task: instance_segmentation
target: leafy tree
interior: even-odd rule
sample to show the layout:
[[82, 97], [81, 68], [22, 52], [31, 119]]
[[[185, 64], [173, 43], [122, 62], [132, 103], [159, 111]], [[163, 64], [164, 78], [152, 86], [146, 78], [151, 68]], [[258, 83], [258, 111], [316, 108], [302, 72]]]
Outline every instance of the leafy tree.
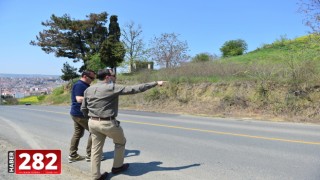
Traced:
[[110, 67], [115, 69], [115, 74], [116, 72], [116, 68], [119, 64], [123, 62], [125, 54], [126, 53], [125, 48], [123, 44], [120, 40], [121, 33], [118, 22], [116, 21], [118, 20], [117, 16], [111, 16], [110, 18], [109, 31], [110, 31], [107, 38], [102, 44], [102, 46], [99, 52], [100, 54], [101, 62], [106, 65]]
[[315, 34], [316, 33], [320, 34], [320, 0], [300, 0], [299, 7], [299, 12], [305, 15], [304, 21], [305, 25], [309, 26]]
[[107, 66], [106, 65], [102, 63], [100, 56], [100, 54], [98, 53], [94, 55], [90, 58], [90, 60], [87, 64], [87, 68], [96, 72], [99, 72], [97, 71], [103, 68]]
[[201, 62], [214, 61], [212, 60], [217, 59], [217, 56], [216, 55], [212, 55], [208, 53], [201, 53], [199, 54], [198, 54], [194, 57], [192, 58], [192, 62]]
[[243, 40], [241, 39], [237, 39], [239, 40], [234, 40], [226, 41], [220, 49], [221, 52], [223, 57], [236, 56], [244, 54], [244, 53], [247, 49], [247, 43]]
[[175, 67], [189, 59], [189, 55], [187, 54], [188, 48], [187, 42], [185, 41], [181, 41], [178, 39], [178, 35], [174, 33], [165, 33], [158, 37], [153, 37], [155, 38], [150, 41], [150, 44], [149, 55], [153, 61], [157, 62], [158, 65], [163, 66], [166, 68], [170, 68]]
[[77, 73], [77, 68], [70, 66], [68, 62], [65, 62], [63, 65], [63, 69], [61, 69], [61, 70], [63, 74], [61, 77], [62, 80], [67, 81], [71, 81], [71, 83], [73, 79], [79, 77], [79, 75]]
[[144, 44], [142, 38], [140, 38], [142, 31], [141, 25], [139, 25], [136, 27], [135, 28], [135, 24], [132, 20], [130, 23], [126, 24], [124, 29], [122, 29], [123, 40], [122, 41], [125, 47], [126, 51], [125, 60], [126, 58], [129, 65], [129, 72], [131, 72], [135, 69], [134, 64], [139, 60], [144, 59], [144, 55], [147, 53], [144, 50]]
[[[43, 51], [47, 53], [54, 53], [56, 57], [64, 57], [68, 58], [73, 59], [73, 63], [82, 60], [83, 64], [79, 71], [81, 72], [86, 69], [88, 64], [92, 57], [100, 52], [103, 45], [108, 43], [104, 42], [109, 38], [109, 34], [119, 39], [120, 35], [120, 29], [117, 23], [115, 25], [114, 16], [111, 16], [110, 21], [110, 34], [106, 26], [108, 14], [105, 12], [103, 12], [99, 14], [94, 14], [86, 15], [87, 19], [83, 20], [77, 20], [73, 19], [68, 15], [66, 14], [61, 17], [59, 17], [53, 14], [47, 22], [42, 22], [42, 25], [48, 28], [39, 33], [35, 41], [31, 41], [30, 44], [36, 46], [40, 46]], [[107, 66], [114, 66], [119, 62], [112, 62], [116, 59], [111, 59], [107, 61], [101, 61]], [[110, 49], [110, 52], [117, 51], [117, 50]], [[115, 45], [116, 48], [119, 45]], [[105, 53], [103, 57], [106, 57]], [[108, 56], [114, 56], [113, 54]]]

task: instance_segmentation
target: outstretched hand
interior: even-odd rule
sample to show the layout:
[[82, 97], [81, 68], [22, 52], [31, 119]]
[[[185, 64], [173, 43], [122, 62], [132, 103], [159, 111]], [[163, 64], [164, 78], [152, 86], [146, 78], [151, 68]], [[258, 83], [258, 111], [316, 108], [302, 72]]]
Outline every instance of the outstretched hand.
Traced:
[[161, 86], [165, 83], [169, 81], [157, 81], [157, 83], [160, 87]]

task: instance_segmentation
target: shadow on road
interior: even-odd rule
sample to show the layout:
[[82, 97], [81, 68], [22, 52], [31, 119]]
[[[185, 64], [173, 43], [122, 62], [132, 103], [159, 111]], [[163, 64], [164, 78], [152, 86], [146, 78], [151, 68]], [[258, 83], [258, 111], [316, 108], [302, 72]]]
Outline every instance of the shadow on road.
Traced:
[[[130, 176], [140, 176], [148, 173], [154, 171], [176, 171], [193, 167], [200, 166], [200, 164], [193, 164], [184, 166], [172, 167], [161, 167], [162, 162], [158, 161], [151, 161], [153, 162], [145, 163], [130, 163], [130, 166], [128, 170], [120, 174], [122, 174]], [[109, 173], [109, 178], [116, 176], [118, 175], [110, 174]]]
[[[132, 150], [126, 149], [125, 152], [125, 157], [137, 156], [140, 155], [140, 151], [138, 150]], [[105, 160], [109, 159], [113, 159], [114, 157], [114, 151], [109, 151], [111, 152], [105, 152], [103, 153], [104, 159]]]

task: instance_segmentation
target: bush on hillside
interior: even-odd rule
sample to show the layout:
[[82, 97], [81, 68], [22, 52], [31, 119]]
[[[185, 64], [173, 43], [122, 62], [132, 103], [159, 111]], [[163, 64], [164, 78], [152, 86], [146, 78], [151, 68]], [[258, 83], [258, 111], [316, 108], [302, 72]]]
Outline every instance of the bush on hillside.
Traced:
[[64, 87], [62, 86], [60, 87], [55, 88], [52, 92], [52, 94], [56, 96], [59, 95], [63, 94], [64, 92]]
[[247, 49], [248, 45], [247, 44], [244, 40], [240, 39], [236, 40], [234, 40], [226, 41], [220, 49], [220, 50], [222, 53], [222, 57], [238, 56], [244, 54], [244, 53]]

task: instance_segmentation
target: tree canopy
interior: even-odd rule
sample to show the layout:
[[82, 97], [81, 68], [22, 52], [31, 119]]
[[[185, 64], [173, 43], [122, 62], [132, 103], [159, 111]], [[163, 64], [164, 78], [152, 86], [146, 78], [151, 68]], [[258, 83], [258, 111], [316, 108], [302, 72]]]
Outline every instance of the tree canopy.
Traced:
[[116, 68], [119, 64], [123, 62], [126, 51], [124, 46], [122, 42], [120, 40], [121, 33], [118, 22], [117, 21], [117, 16], [112, 15], [110, 18], [109, 30], [110, 30], [107, 38], [103, 43], [101, 48], [99, 52], [102, 63], [107, 65], [112, 68]]
[[189, 55], [187, 53], [189, 49], [188, 50], [188, 45], [186, 41], [181, 41], [178, 39], [178, 35], [174, 33], [165, 33], [158, 37], [154, 37], [154, 39], [150, 41], [150, 44], [149, 55], [153, 61], [157, 62], [160, 66], [164, 66], [166, 68], [170, 68], [175, 67], [189, 59]]
[[301, 13], [305, 16], [304, 19], [304, 23], [312, 29], [313, 33], [320, 33], [320, 0], [300, 0], [300, 4], [299, 11]]
[[[30, 42], [31, 45], [38, 46], [46, 53], [54, 53], [56, 57], [65, 57], [71, 59], [75, 62], [82, 60], [83, 64], [79, 71], [81, 72], [86, 69], [87, 64], [94, 55], [99, 54], [101, 50], [103, 45], [107, 43], [109, 35], [114, 36], [115, 39], [120, 38], [120, 29], [117, 20], [117, 16], [111, 16], [109, 30], [110, 28], [110, 33], [108, 33], [108, 29], [105, 25], [107, 22], [108, 14], [105, 12], [103, 12], [99, 14], [90, 13], [92, 14], [85, 16], [88, 18], [84, 20], [76, 20], [71, 18], [69, 14], [64, 14], [63, 16], [59, 17], [53, 14], [50, 18], [51, 19], [41, 23], [47, 28], [41, 32], [40, 31], [36, 39]], [[107, 66], [116, 66], [121, 59], [108, 59], [107, 61], [104, 59], [103, 64]], [[99, 57], [105, 58], [107, 55], [103, 53], [103, 55]], [[109, 50], [112, 52], [119, 50]], [[116, 47], [122, 46], [117, 44]], [[107, 56], [114, 56], [109, 54]]]
[[244, 54], [244, 53], [247, 49], [247, 44], [244, 40], [240, 39], [236, 39], [238, 40], [234, 40], [226, 41], [220, 49], [220, 50], [222, 53], [222, 57], [236, 56]]
[[75, 78], [79, 77], [79, 75], [77, 73], [77, 68], [70, 66], [68, 62], [65, 62], [63, 65], [63, 69], [61, 69], [61, 70], [63, 74], [61, 77], [61, 79], [65, 81], [70, 81], [71, 79], [71, 81]]
[[140, 24], [136, 27], [134, 22], [132, 21], [124, 26], [126, 27], [122, 29], [123, 40], [122, 41], [125, 46], [126, 49], [126, 53], [125, 58], [129, 67], [129, 72], [131, 72], [137, 70], [137, 67], [133, 65], [138, 61], [140, 61], [145, 58], [144, 57], [146, 54], [144, 47], [145, 46], [142, 37], [141, 39], [142, 29]]

